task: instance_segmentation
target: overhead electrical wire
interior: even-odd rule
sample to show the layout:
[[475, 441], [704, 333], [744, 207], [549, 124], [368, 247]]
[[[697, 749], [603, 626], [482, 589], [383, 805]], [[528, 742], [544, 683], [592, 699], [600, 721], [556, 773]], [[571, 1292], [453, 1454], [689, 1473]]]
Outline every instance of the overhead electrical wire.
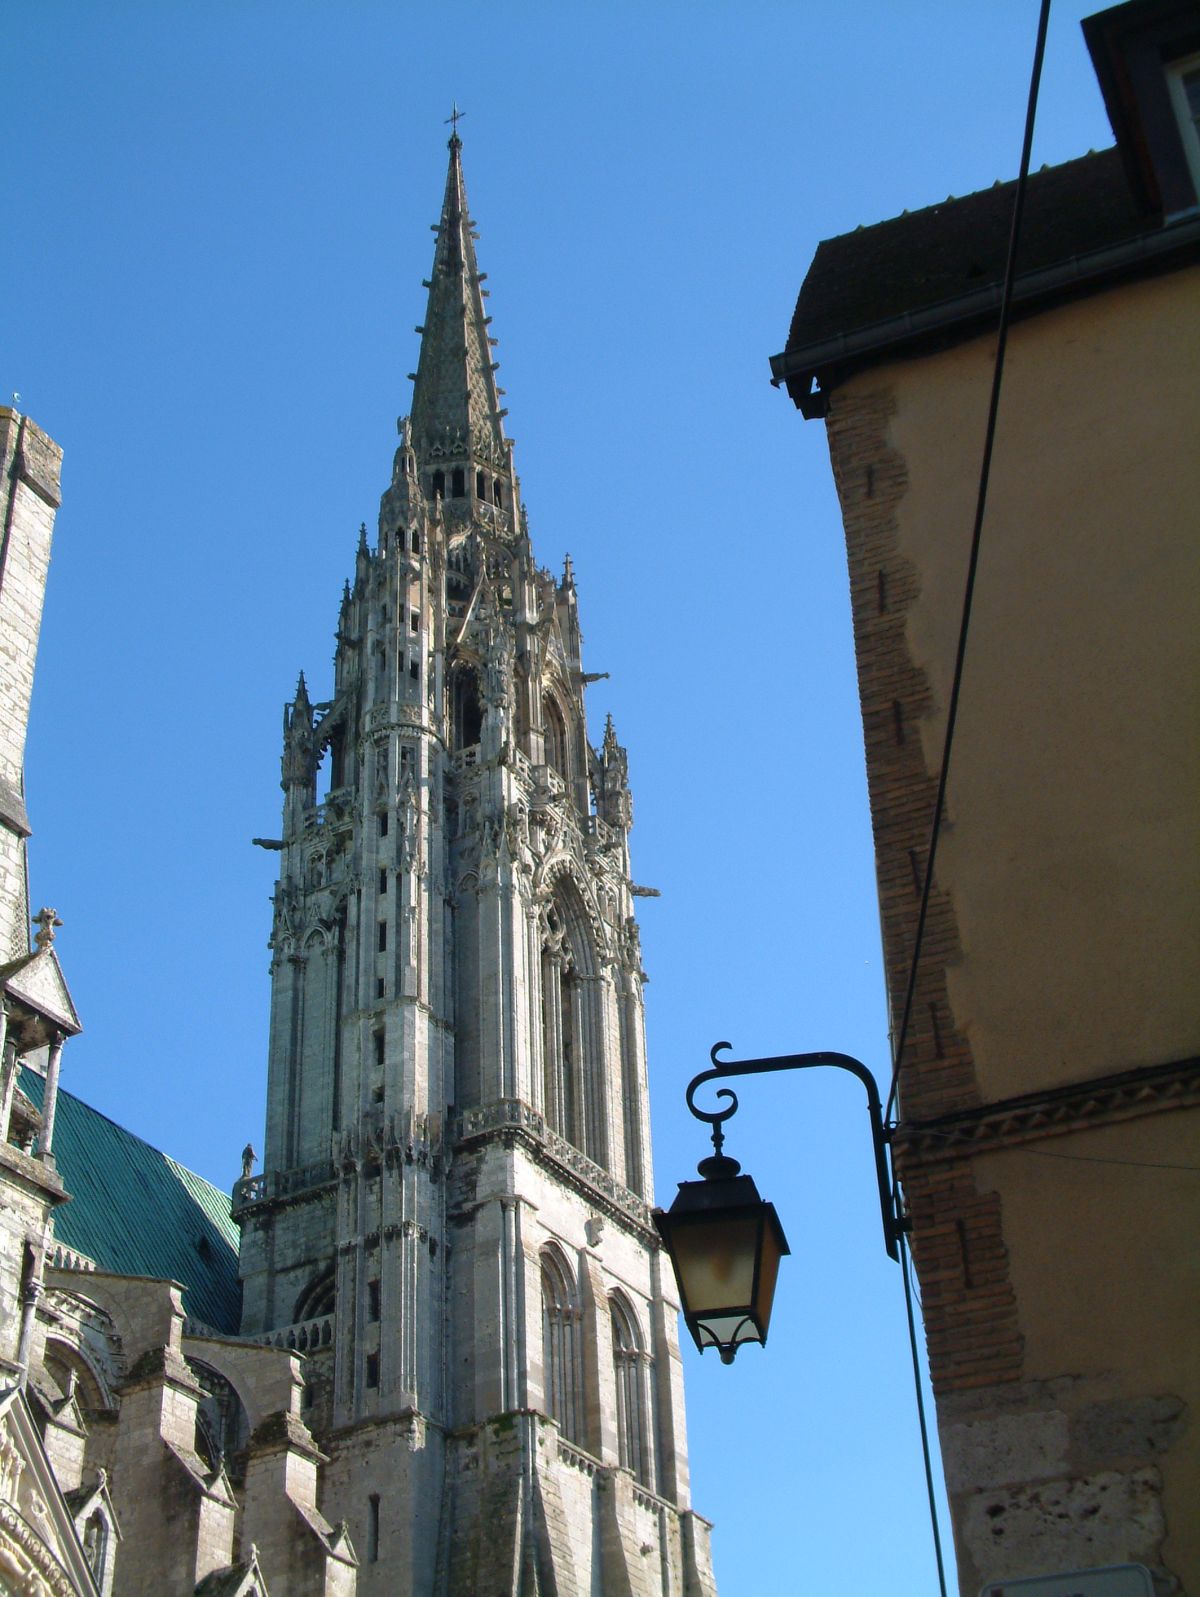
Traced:
[[[940, 1597], [947, 1597], [945, 1571], [935, 1493], [933, 1467], [921, 1377], [920, 1357], [913, 1304], [913, 1287], [910, 1270], [910, 1257], [905, 1234], [902, 1229], [898, 1236], [900, 1260], [905, 1297], [906, 1313], [926, 1485], [934, 1547]], [[899, 1210], [899, 1190], [894, 1180], [892, 1192], [893, 1203]]]
[[[1034, 1147], [1026, 1143], [1004, 1144], [1005, 1151], [1066, 1161], [1153, 1170], [1200, 1174], [1200, 1165], [1161, 1161], [1151, 1161], [1078, 1154]], [[924, 1126], [919, 1130], [922, 1138], [940, 1138], [945, 1141], [957, 1141], [957, 1132]]]
[[[896, 1104], [900, 1072], [910, 1024], [933, 879], [960, 693], [993, 451], [1019, 245], [1051, 0], [1041, 0], [1026, 114], [1021, 160], [1017, 179], [997, 334], [997, 345], [966, 580], [936, 798], [931, 823], [928, 853], [901, 1023], [893, 1051], [893, 1063], [884, 1119], [889, 1122]], [[927, 1491], [940, 1595], [946, 1597], [946, 1580], [934, 1486], [931, 1453], [921, 1380], [920, 1358], [913, 1305], [913, 1293], [905, 1235], [901, 1229], [899, 1248]], [[898, 1215], [901, 1211], [899, 1186], [893, 1181], [893, 1204]]]
[[1017, 180], [997, 332], [997, 345], [965, 587], [936, 798], [934, 806], [921, 899], [901, 1021], [893, 1053], [893, 1065], [884, 1118], [890, 1121], [896, 1100], [912, 1012], [933, 880], [960, 694], [986, 504], [1011, 311], [1017, 257], [1028, 181], [1037, 103], [1050, 11], [1050, 0], [1041, 0], [1019, 173]]

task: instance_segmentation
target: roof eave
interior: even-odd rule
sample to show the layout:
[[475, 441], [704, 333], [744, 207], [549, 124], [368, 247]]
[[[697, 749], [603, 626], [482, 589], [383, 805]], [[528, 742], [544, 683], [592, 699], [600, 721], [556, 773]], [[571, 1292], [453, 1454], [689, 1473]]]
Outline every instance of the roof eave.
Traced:
[[[971, 337], [995, 322], [1001, 302], [1001, 284], [994, 283], [966, 295], [810, 344], [792, 346], [770, 360], [773, 387], [785, 386], [806, 420], [826, 415], [830, 390], [853, 373], [870, 366]], [[1095, 292], [1119, 280], [1183, 267], [1200, 253], [1200, 216], [1200, 212], [1153, 231], [1019, 277], [1014, 285], [1013, 308], [1017, 315], [1030, 315], [1068, 299]]]

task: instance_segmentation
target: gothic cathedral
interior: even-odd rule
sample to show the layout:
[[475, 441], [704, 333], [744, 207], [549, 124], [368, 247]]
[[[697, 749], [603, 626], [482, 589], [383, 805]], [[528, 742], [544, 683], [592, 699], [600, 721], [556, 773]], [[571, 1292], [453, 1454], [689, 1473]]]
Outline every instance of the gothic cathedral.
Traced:
[[313, 703], [303, 677], [284, 715], [280, 868], [274, 906], [267, 1130], [262, 1170], [236, 1185], [233, 1215], [241, 1228], [242, 1336], [306, 1354], [302, 1417], [322, 1450], [322, 1513], [350, 1526], [361, 1594], [616, 1594], [705, 1597], [714, 1592], [706, 1523], [691, 1512], [673, 1279], [650, 1224], [651, 1172], [640, 953], [627, 841], [632, 817], [626, 757], [609, 720], [598, 750], [588, 743], [576, 588], [569, 560], [559, 581], [535, 563], [508, 438], [455, 132], [410, 415], [404, 421], [373, 548], [363, 533], [338, 618], [332, 697]]

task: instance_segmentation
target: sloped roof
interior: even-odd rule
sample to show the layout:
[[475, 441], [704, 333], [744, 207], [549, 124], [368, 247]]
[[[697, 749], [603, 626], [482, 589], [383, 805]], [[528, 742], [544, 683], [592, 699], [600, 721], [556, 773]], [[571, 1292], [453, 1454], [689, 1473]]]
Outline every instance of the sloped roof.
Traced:
[[[1009, 181], [961, 198], [954, 198], [820, 243], [801, 290], [789, 334], [788, 349], [851, 332], [969, 294], [1004, 280], [1016, 182]], [[1118, 151], [1112, 148], [1030, 174], [1017, 268], [1023, 275], [1128, 239], [1149, 228], [1130, 197]]]
[[[72, 1200], [55, 1212], [55, 1240], [93, 1259], [100, 1268], [117, 1273], [175, 1280], [182, 1284], [185, 1311], [218, 1331], [235, 1335], [239, 1328], [241, 1291], [237, 1273], [238, 1232], [230, 1217], [230, 1196], [61, 1088], [56, 1105], [54, 1153], [58, 1171]], [[24, 1067], [19, 1085], [40, 1111], [45, 1082], [37, 1072]]]
[[[879, 363], [912, 357], [996, 329], [1014, 204], [1014, 184], [1010, 182], [821, 242], [800, 291], [785, 350], [771, 358], [772, 376], [809, 418], [826, 414], [828, 392], [855, 372]], [[1030, 174], [1016, 266], [1012, 314], [1019, 318], [1144, 275], [1186, 267], [1200, 257], [1200, 217], [1192, 216], [1166, 224], [1140, 213], [1128, 189], [1119, 151], [1110, 149]]]

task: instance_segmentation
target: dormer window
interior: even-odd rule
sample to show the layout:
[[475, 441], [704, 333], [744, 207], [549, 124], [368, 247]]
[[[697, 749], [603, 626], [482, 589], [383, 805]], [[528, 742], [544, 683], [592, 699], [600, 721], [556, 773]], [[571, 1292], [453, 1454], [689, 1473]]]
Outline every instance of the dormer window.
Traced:
[[1169, 223], [1200, 210], [1200, 32], [1194, 5], [1178, 0], [1139, 0], [1135, 3], [1114, 6], [1083, 20], [1082, 26], [1136, 205], [1147, 216]]
[[1194, 188], [1200, 200], [1200, 51], [1169, 64], [1166, 69], [1169, 93]]

